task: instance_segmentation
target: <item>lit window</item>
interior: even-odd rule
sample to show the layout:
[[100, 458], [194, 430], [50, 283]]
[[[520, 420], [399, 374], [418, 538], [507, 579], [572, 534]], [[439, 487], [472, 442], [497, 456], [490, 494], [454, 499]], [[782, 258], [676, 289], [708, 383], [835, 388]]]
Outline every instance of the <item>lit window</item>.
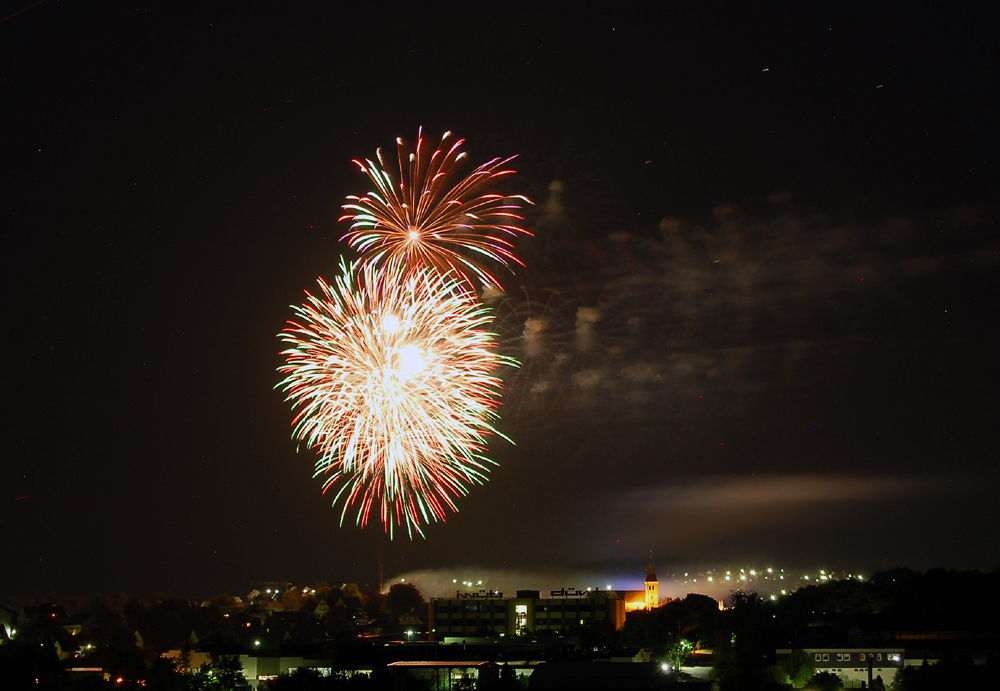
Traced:
[[863, 653], [860, 654], [860, 659], [861, 661], [865, 661], [865, 654]]
[[844, 657], [843, 654], [837, 654], [837, 660], [839, 661], [843, 661]]
[[527, 605], [519, 604], [515, 606], [515, 625], [514, 629], [515, 635], [522, 636], [528, 631], [527, 621], [528, 617], [527, 610], [528, 610]]

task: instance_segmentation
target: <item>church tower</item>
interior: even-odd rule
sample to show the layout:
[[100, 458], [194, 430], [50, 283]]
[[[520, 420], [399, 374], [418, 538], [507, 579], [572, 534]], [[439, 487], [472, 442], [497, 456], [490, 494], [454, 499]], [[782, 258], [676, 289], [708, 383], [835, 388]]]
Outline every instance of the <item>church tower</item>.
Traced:
[[645, 609], [650, 610], [659, 605], [659, 601], [658, 582], [653, 565], [651, 552], [646, 574], [645, 583]]

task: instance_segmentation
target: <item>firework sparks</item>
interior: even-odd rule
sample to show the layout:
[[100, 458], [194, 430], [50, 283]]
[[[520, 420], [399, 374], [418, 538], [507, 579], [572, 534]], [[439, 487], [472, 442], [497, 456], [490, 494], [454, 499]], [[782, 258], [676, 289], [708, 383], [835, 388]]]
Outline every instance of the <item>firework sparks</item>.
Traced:
[[377, 268], [373, 263], [342, 268], [342, 275], [332, 286], [320, 279], [320, 293], [294, 309], [297, 317], [279, 336], [287, 346], [281, 386], [296, 411], [293, 437], [319, 453], [315, 476], [325, 476], [324, 492], [338, 486], [334, 504], [343, 501], [341, 524], [350, 507], [357, 504], [357, 524], [366, 525], [377, 502], [382, 523], [391, 536], [396, 525], [424, 535], [420, 525], [443, 519], [446, 510], [456, 511], [454, 499], [485, 480], [489, 461], [483, 454], [497, 418], [501, 383], [494, 373], [503, 365], [517, 363], [498, 354], [493, 335], [484, 330], [492, 320], [491, 313], [469, 294], [456, 288], [455, 279], [430, 269], [416, 270], [391, 262]]
[[454, 274], [462, 286], [473, 289], [472, 276], [487, 285], [500, 286], [499, 280], [476, 260], [485, 258], [508, 268], [521, 263], [513, 253], [513, 241], [518, 235], [530, 233], [517, 225], [523, 218], [518, 213], [522, 203], [532, 203], [525, 197], [483, 192], [499, 179], [515, 172], [505, 166], [514, 158], [496, 158], [480, 166], [463, 178], [457, 171], [457, 164], [468, 155], [460, 150], [464, 140], [450, 141], [450, 133], [445, 134], [438, 148], [429, 154], [420, 130], [414, 152], [408, 152], [402, 139], [396, 139], [400, 178], [397, 184], [388, 171], [380, 149], [377, 153], [378, 163], [354, 161], [374, 184], [375, 190], [362, 197], [350, 196], [343, 208], [347, 213], [338, 220], [352, 220], [351, 229], [343, 238], [361, 253], [361, 262], [378, 264], [387, 261], [398, 261], [411, 268], [433, 267], [441, 272]]

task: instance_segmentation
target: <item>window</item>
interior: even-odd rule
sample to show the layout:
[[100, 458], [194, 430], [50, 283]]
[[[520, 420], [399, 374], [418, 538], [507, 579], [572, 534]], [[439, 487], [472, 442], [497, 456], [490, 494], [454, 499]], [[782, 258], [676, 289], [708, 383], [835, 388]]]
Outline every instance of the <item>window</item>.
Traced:
[[882, 660], [882, 654], [880, 653], [878, 654], [877, 655], [877, 660], [880, 661]]
[[865, 654], [863, 653], [860, 654], [860, 659], [862, 662], [865, 661]]
[[821, 654], [817, 653], [816, 653], [814, 657], [815, 661], [821, 661]]
[[519, 604], [515, 606], [515, 613], [514, 634], [518, 636], [524, 636], [528, 629], [527, 620], [528, 618], [527, 605]]
[[850, 653], [845, 653], [844, 656], [844, 660], [846, 661], [850, 661], [851, 657]]
[[842, 654], [837, 654], [837, 660], [839, 661], [843, 661], [844, 657], [844, 655]]
[[823, 661], [829, 661], [829, 654], [823, 654]]

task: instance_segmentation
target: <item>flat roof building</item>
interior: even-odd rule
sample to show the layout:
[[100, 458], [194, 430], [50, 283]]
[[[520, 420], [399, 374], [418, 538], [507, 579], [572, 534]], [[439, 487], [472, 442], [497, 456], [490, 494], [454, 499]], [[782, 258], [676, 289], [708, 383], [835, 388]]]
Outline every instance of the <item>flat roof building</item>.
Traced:
[[553, 590], [550, 597], [542, 599], [538, 591], [518, 591], [516, 597], [504, 597], [502, 593], [489, 592], [460, 594], [455, 598], [432, 599], [429, 603], [429, 626], [434, 640], [442, 640], [446, 637], [525, 636], [543, 633], [566, 633], [572, 629], [595, 621], [608, 620], [618, 629], [624, 624], [625, 600], [619, 591], [582, 591], [571, 589]]
[[[869, 688], [876, 677], [881, 677], [886, 684], [891, 682], [897, 670], [905, 664], [905, 650], [901, 647], [870, 647], [843, 647], [807, 648], [803, 649], [813, 664], [816, 672], [828, 672], [837, 675], [842, 681], [857, 684], [864, 682]], [[792, 653], [792, 649], [780, 649], [776, 651], [779, 664]]]

